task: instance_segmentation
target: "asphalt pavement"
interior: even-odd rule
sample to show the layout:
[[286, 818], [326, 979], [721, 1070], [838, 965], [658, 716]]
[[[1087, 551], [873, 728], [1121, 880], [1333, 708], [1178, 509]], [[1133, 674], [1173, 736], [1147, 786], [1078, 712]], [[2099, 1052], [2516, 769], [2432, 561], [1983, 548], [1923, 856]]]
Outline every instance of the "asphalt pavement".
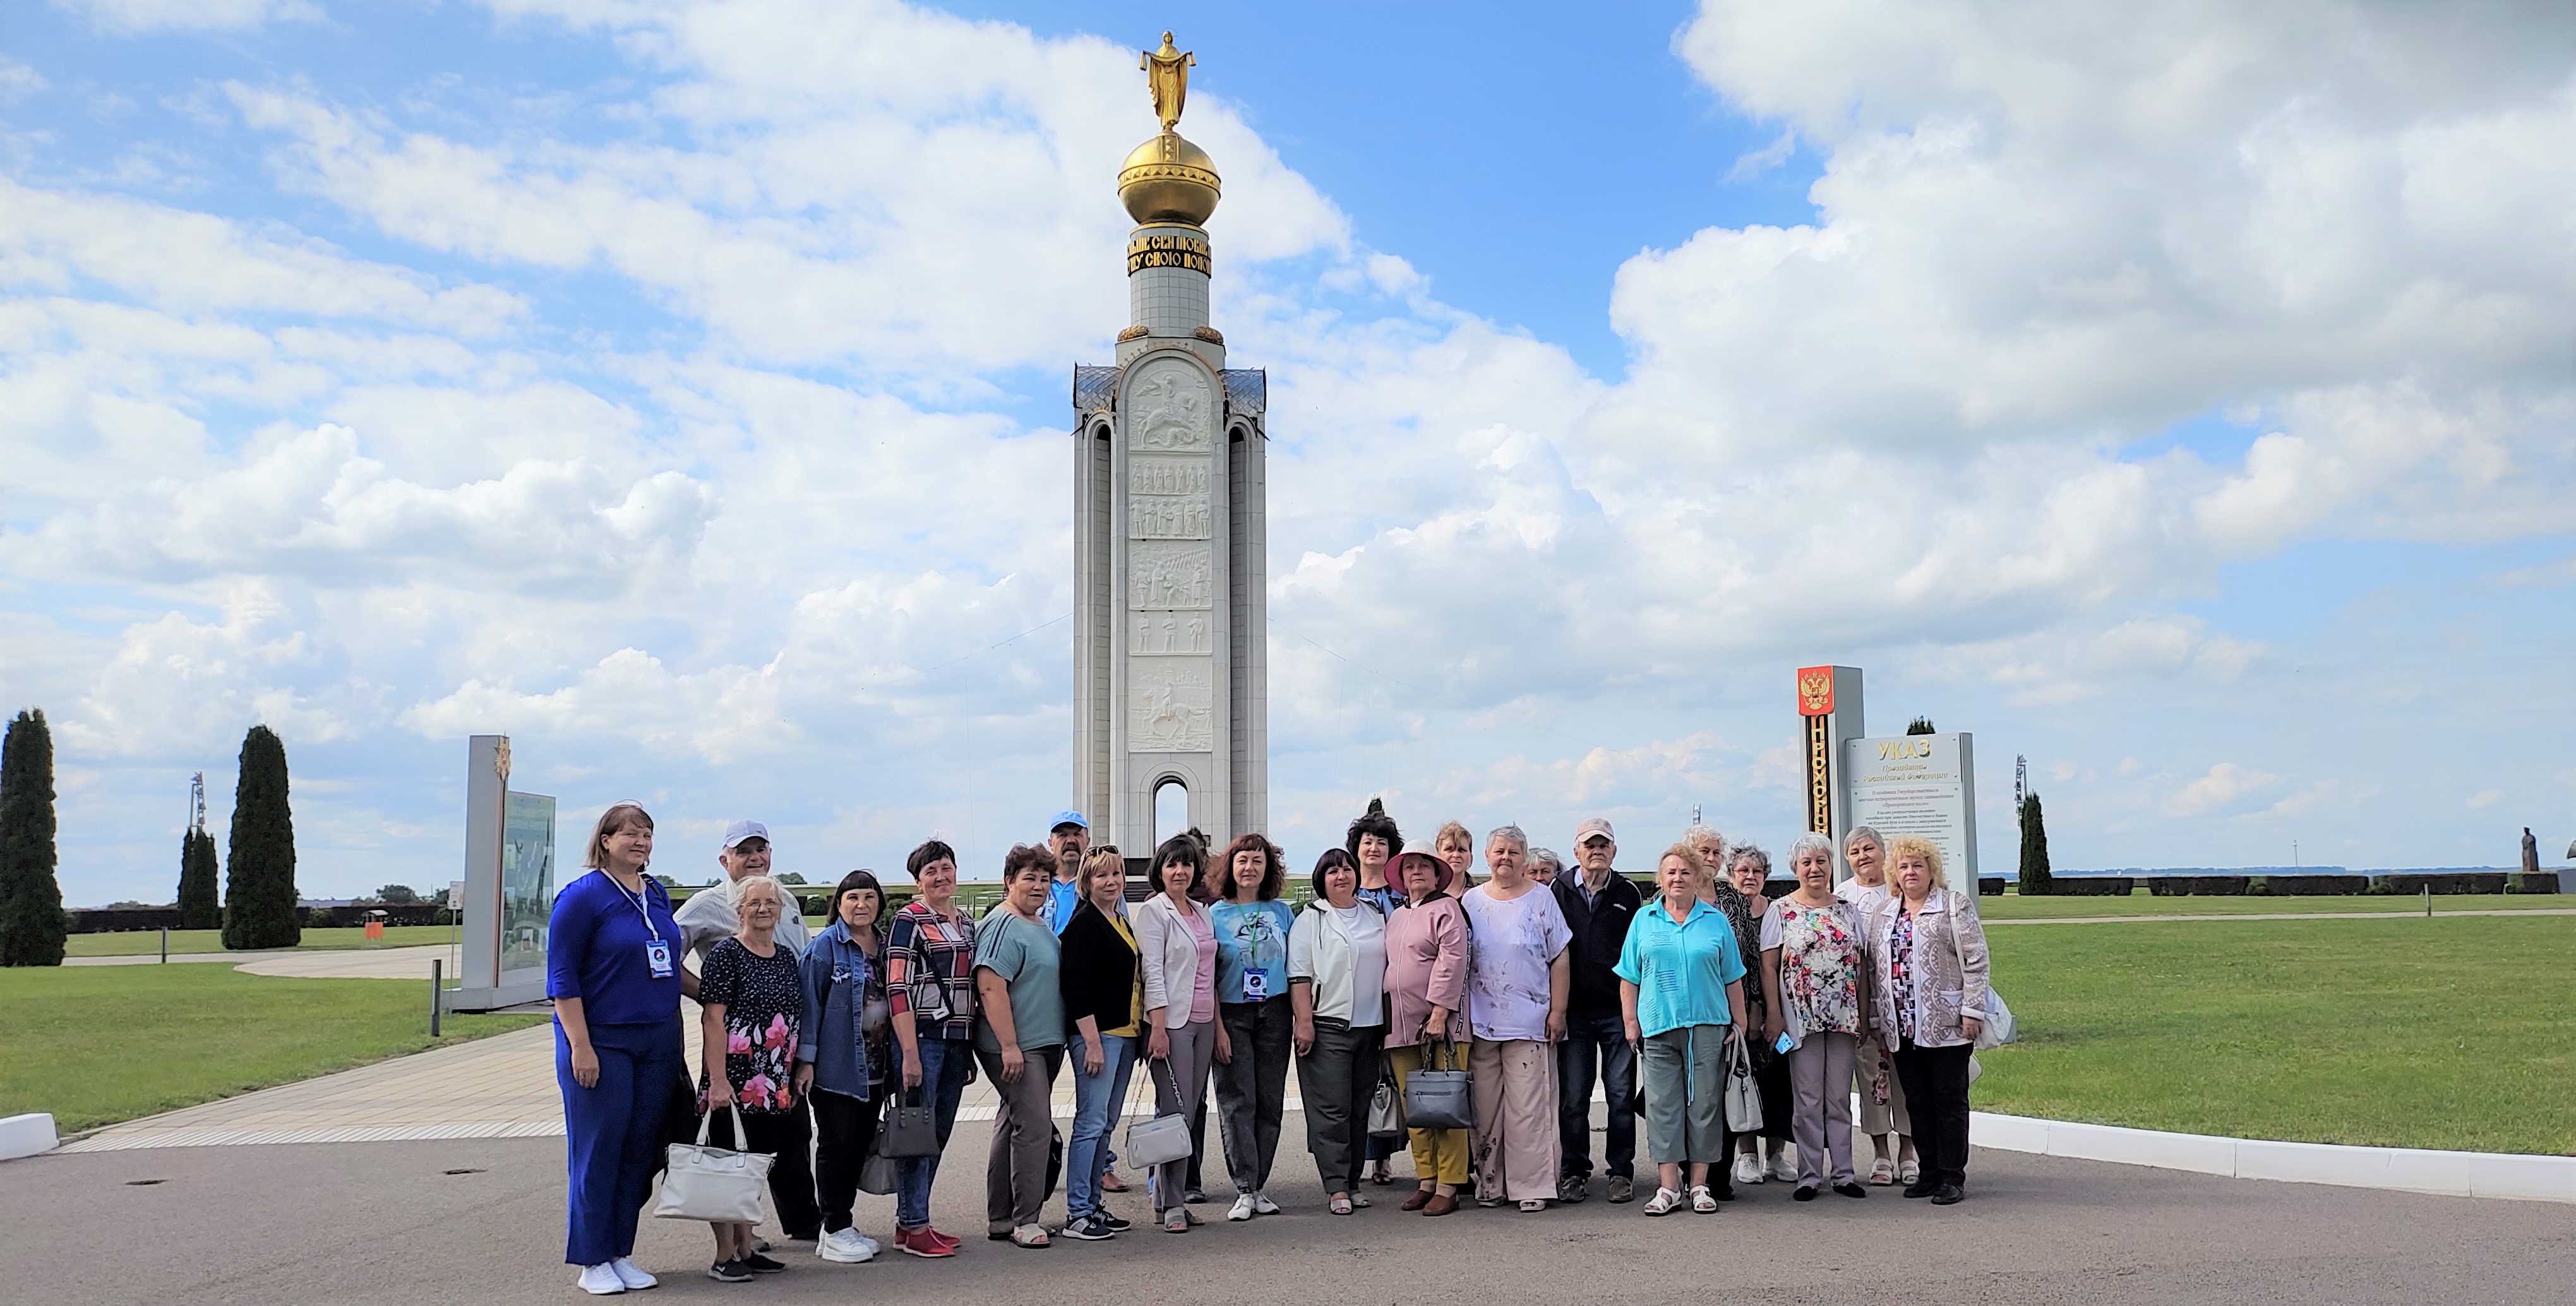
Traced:
[[[1584, 1204], [1533, 1215], [1474, 1207], [1434, 1220], [1396, 1211], [1403, 1187], [1370, 1190], [1380, 1204], [1345, 1219], [1326, 1214], [1294, 1114], [1270, 1190], [1288, 1213], [1227, 1225], [1221, 1203], [1198, 1208], [1210, 1223], [1181, 1236], [1144, 1228], [1141, 1193], [1112, 1199], [1140, 1228], [1112, 1242], [1027, 1251], [981, 1238], [985, 1126], [961, 1123], [937, 1191], [935, 1221], [969, 1242], [956, 1260], [932, 1263], [891, 1254], [864, 1266], [825, 1266], [805, 1244], [783, 1244], [788, 1273], [737, 1287], [702, 1277], [711, 1244], [702, 1226], [647, 1220], [637, 1258], [664, 1281], [646, 1302], [1136, 1303], [1712, 1302], [1823, 1303], [2335, 1306], [2576, 1303], [2576, 1226], [2567, 1207], [2250, 1181], [1997, 1152], [1975, 1154], [1968, 1202], [1943, 1210], [1875, 1188], [1869, 1198], [1792, 1203], [1787, 1185], [1755, 1187], [1717, 1216], [1642, 1217], [1639, 1205]], [[560, 1140], [481, 1140], [161, 1149], [42, 1157], [0, 1165], [0, 1299], [36, 1303], [300, 1306], [304, 1303], [568, 1303], [581, 1300], [562, 1258], [563, 1151]], [[860, 1227], [883, 1240], [892, 1199], [862, 1196]]]

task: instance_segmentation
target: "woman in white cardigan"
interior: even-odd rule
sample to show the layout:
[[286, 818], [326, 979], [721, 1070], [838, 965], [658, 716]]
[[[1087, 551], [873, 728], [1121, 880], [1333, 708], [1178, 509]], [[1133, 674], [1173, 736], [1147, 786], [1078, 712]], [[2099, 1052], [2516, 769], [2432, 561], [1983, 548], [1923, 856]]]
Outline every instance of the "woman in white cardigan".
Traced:
[[[1180, 833], [1165, 841], [1153, 854], [1153, 876], [1161, 892], [1136, 907], [1133, 918], [1142, 968], [1148, 1062], [1145, 1070], [1154, 1086], [1158, 1114], [1184, 1114], [1195, 1137], [1204, 1118], [1211, 1063], [1217, 1040], [1215, 988], [1217, 945], [1213, 924], [1205, 907], [1196, 898], [1207, 870], [1207, 850], [1193, 835]], [[1180, 1233], [1199, 1220], [1184, 1205], [1186, 1158], [1161, 1165], [1153, 1183], [1157, 1217], [1167, 1232]]]
[[1345, 849], [1331, 847], [1318, 860], [1311, 876], [1316, 900], [1297, 915], [1288, 945], [1294, 1045], [1308, 1139], [1333, 1215], [1348, 1215], [1369, 1200], [1357, 1191], [1366, 1154], [1368, 1112], [1379, 1080], [1387, 1011], [1384, 992], [1386, 957], [1385, 920], [1376, 905], [1358, 897], [1359, 866]]

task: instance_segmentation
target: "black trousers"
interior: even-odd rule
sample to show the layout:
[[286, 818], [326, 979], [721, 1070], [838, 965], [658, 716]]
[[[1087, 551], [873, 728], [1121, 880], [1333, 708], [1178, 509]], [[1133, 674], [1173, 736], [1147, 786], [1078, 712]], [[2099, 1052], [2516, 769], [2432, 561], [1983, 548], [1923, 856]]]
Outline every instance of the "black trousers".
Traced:
[[720, 1110], [712, 1113], [708, 1138], [712, 1145], [774, 1155], [769, 1184], [783, 1234], [790, 1239], [812, 1240], [817, 1234], [819, 1218], [811, 1156], [811, 1130], [805, 1102], [799, 1102], [784, 1112], [741, 1112], [748, 1140], [740, 1145], [733, 1141], [732, 1112]]
[[823, 1232], [830, 1233], [851, 1227], [862, 1167], [874, 1143], [878, 1127], [880, 1102], [860, 1100], [843, 1094], [818, 1090], [810, 1096], [817, 1130], [815, 1165], [816, 1190]]
[[1968, 1063], [1974, 1047], [1968, 1044], [1945, 1047], [1921, 1047], [1906, 1039], [1893, 1053], [1894, 1069], [1904, 1088], [1925, 1183], [1964, 1185], [1968, 1155], [1970, 1119]]
[[1309, 1148], [1316, 1161], [1324, 1190], [1329, 1194], [1356, 1191], [1365, 1165], [1368, 1115], [1381, 1073], [1382, 1026], [1354, 1028], [1344, 1021], [1320, 1017], [1313, 1020], [1315, 1039], [1311, 1053], [1296, 1059]]

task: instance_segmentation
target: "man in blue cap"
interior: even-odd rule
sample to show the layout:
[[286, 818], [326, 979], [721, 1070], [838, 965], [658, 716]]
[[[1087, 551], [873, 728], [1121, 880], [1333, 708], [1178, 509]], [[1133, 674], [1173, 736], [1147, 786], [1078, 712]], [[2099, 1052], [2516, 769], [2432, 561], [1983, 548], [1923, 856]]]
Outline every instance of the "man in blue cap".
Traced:
[[1088, 824], [1081, 812], [1068, 809], [1057, 813], [1052, 820], [1047, 846], [1056, 860], [1055, 875], [1047, 902], [1041, 908], [1040, 919], [1060, 936], [1084, 896], [1080, 869], [1088, 850]]

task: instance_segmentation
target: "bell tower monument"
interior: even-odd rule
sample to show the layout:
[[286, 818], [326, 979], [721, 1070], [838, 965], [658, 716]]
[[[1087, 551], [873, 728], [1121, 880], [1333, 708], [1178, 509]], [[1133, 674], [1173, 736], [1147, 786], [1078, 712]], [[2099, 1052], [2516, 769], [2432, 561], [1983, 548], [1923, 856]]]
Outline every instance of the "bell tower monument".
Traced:
[[[1094, 842], [1114, 841], [1133, 859], [1148, 856], [1157, 839], [1195, 825], [1217, 842], [1267, 826], [1265, 375], [1226, 366], [1224, 337], [1208, 320], [1213, 251], [1206, 227], [1222, 193], [1214, 161], [1177, 132], [1194, 58], [1164, 33], [1161, 45], [1140, 58], [1161, 130], [1130, 153], [1117, 176], [1119, 198], [1136, 224], [1125, 248], [1131, 319], [1117, 334], [1113, 365], [1076, 367], [1073, 380], [1073, 512], [1076, 592], [1074, 805], [1092, 819]], [[1173, 785], [1186, 795], [1187, 820], [1156, 829], [1156, 806], [1175, 807]]]

